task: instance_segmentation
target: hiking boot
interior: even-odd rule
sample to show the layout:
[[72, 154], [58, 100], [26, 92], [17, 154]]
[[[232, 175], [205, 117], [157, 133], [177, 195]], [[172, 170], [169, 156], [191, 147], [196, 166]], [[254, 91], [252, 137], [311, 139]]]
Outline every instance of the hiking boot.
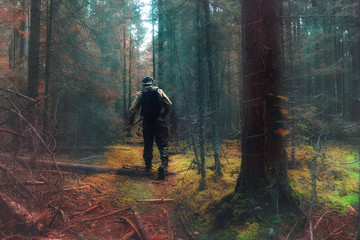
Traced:
[[150, 172], [152, 170], [152, 166], [146, 166], [145, 169], [146, 172]]
[[166, 168], [163, 164], [159, 167], [158, 172], [158, 179], [161, 180], [165, 180], [165, 176]]

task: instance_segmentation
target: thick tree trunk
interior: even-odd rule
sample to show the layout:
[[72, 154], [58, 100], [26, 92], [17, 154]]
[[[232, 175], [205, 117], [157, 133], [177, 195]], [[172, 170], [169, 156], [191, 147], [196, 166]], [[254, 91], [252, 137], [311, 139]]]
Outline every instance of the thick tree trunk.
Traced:
[[280, 91], [281, 77], [281, 45], [280, 43], [281, 19], [278, 13], [280, 1], [276, 0], [256, 0], [252, 1], [242, 0], [242, 13], [243, 33], [242, 46], [244, 59], [243, 74], [244, 83], [243, 114], [242, 159], [241, 170], [236, 187], [236, 191], [255, 191], [262, 187], [267, 186], [271, 186], [271, 194], [275, 193], [278, 201], [281, 194], [288, 191], [288, 183], [286, 154], [284, 146], [284, 136], [289, 132], [283, 128], [283, 120], [279, 107], [284, 104], [279, 102], [283, 98]]
[[38, 95], [39, 77], [39, 55], [40, 27], [41, 5], [41, 0], [31, 0], [31, 23], [30, 30], [29, 45], [28, 68], [28, 96], [32, 98], [36, 99]]

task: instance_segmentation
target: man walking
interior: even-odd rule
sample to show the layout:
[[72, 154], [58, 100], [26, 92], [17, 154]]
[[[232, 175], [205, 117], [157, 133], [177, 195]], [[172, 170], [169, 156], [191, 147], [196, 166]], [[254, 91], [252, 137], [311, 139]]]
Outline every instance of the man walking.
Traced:
[[144, 149], [143, 156], [146, 168], [149, 172], [152, 168], [153, 148], [153, 142], [154, 138], [160, 153], [161, 163], [160, 167], [158, 169], [158, 178], [164, 181], [165, 177], [166, 168], [168, 164], [168, 144], [169, 136], [165, 118], [169, 113], [171, 109], [172, 103], [163, 91], [159, 88], [153, 86], [154, 80], [150, 77], [147, 76], [142, 80], [143, 90], [138, 92], [129, 110], [129, 123], [133, 126], [136, 114], [141, 108], [141, 113], [143, 124]]

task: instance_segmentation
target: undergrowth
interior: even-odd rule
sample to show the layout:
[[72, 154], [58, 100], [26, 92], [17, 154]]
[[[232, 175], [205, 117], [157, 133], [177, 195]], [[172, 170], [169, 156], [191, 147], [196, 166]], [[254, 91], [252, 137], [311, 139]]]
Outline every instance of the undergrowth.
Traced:
[[[270, 230], [274, 229], [279, 236], [286, 236], [294, 226], [294, 231], [300, 232], [305, 223], [297, 223], [299, 216], [291, 213], [278, 215], [274, 214], [264, 215], [250, 215], [240, 223], [237, 219], [245, 210], [235, 206], [233, 202], [225, 200], [232, 196], [237, 178], [240, 171], [241, 155], [237, 142], [228, 140], [223, 143], [221, 160], [222, 166], [222, 176], [215, 175], [213, 168], [213, 156], [209, 152], [206, 157], [207, 168], [206, 173], [206, 189], [199, 191], [200, 177], [193, 152], [188, 147], [183, 154], [170, 155], [169, 172], [174, 175], [174, 190], [169, 197], [177, 199], [184, 211], [185, 215], [190, 221], [196, 231], [200, 232], [200, 239], [216, 239], [220, 240], [235, 239], [265, 239]], [[331, 209], [345, 213], [351, 208], [356, 208], [359, 201], [358, 193], [359, 185], [359, 163], [350, 163], [359, 158], [357, 149], [346, 146], [336, 146], [336, 142], [326, 146], [326, 156], [319, 170], [317, 195], [318, 199], [316, 211], [323, 212]], [[137, 199], [152, 198], [157, 185], [144, 188], [139, 182], [148, 180], [132, 178], [110, 174], [97, 174], [84, 178], [81, 183], [93, 185], [92, 193], [104, 201], [108, 201], [120, 208], [128, 205]], [[300, 206], [305, 212], [308, 207], [310, 197], [309, 186], [311, 175], [308, 165], [314, 155], [314, 150], [307, 146], [299, 146], [296, 150], [296, 160], [299, 168], [288, 171], [294, 196], [299, 200]], [[109, 147], [105, 155], [107, 159], [105, 166], [119, 168], [125, 165], [134, 166], [143, 166], [142, 153], [142, 145], [134, 146], [117, 144]], [[154, 167], [159, 163], [159, 155], [154, 145]], [[169, 152], [176, 152], [180, 146], [170, 145]], [[225, 223], [219, 227], [215, 224], [220, 216], [227, 218], [219, 220]], [[255, 202], [247, 212], [254, 212], [258, 206]], [[226, 208], [230, 212], [219, 216], [219, 211]], [[95, 188], [101, 188], [102, 192], [98, 193]]]

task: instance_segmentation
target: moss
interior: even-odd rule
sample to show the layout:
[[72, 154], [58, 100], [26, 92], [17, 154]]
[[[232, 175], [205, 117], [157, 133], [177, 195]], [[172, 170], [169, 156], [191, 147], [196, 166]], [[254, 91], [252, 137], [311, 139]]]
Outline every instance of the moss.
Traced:
[[[209, 153], [206, 159], [206, 165], [211, 167], [206, 169], [206, 189], [199, 191], [200, 176], [194, 161], [194, 155], [189, 147], [184, 154], [170, 155], [169, 171], [173, 174], [175, 187], [171, 197], [180, 200], [185, 211], [187, 218], [192, 222], [193, 228], [197, 231], [210, 234], [199, 238], [220, 240], [235, 239], [265, 239], [269, 228], [273, 228], [278, 231], [282, 224], [290, 219], [291, 225], [290, 229], [294, 224], [291, 219], [295, 219], [299, 216], [280, 216], [262, 211], [256, 212], [258, 208], [265, 209], [271, 203], [269, 199], [265, 199], [266, 192], [262, 191], [255, 194], [256, 198], [238, 194], [233, 194], [235, 185], [240, 169], [241, 158], [238, 143], [234, 141], [227, 141], [223, 146], [226, 157], [222, 156], [221, 160], [223, 176], [216, 176], [212, 169], [213, 159]], [[359, 175], [358, 171], [359, 163], [353, 164], [339, 164], [343, 162], [350, 162], [357, 159], [357, 149], [328, 145], [324, 160], [319, 159], [319, 163], [326, 163], [319, 167], [317, 182], [318, 206], [345, 209], [350, 205], [355, 206], [359, 201], [357, 195]], [[119, 208], [137, 199], [152, 198], [158, 186], [141, 184], [142, 180], [110, 174], [97, 174], [86, 177], [83, 181], [84, 185], [88, 183], [102, 190], [102, 198], [110, 201]], [[296, 155], [300, 168], [288, 171], [293, 194], [301, 203], [304, 210], [308, 209], [310, 197], [311, 181], [311, 172], [308, 168], [308, 164], [313, 158], [315, 153], [313, 148], [301, 146], [296, 150]], [[106, 153], [106, 166], [121, 167], [125, 165], [138, 166], [143, 166], [142, 153], [142, 146], [118, 145], [109, 147]], [[158, 161], [158, 152], [154, 146], [154, 163]], [[170, 143], [171, 149], [175, 148]], [[289, 232], [288, 228], [283, 232]]]
[[261, 227], [259, 223], [253, 222], [255, 223], [246, 222], [240, 230], [238, 230], [238, 233], [236, 237], [237, 240], [247, 240], [260, 239], [264, 239], [266, 238], [266, 234], [265, 236], [260, 236], [258, 235], [263, 235], [265, 234], [261, 233]]

